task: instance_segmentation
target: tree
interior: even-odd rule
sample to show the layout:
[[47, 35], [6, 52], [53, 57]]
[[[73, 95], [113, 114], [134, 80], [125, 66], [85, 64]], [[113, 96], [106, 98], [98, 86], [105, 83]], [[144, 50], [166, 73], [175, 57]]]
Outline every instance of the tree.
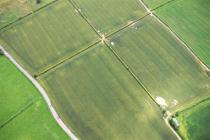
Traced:
[[3, 49], [2, 51], [0, 48], [0, 55], [4, 55]]
[[36, 0], [37, 5], [38, 4], [41, 3], [41, 0]]

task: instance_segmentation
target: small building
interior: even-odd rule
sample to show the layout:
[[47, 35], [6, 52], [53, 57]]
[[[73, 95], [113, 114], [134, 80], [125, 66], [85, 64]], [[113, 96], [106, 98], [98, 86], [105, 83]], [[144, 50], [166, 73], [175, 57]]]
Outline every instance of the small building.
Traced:
[[170, 123], [173, 128], [177, 130], [179, 129], [180, 125], [178, 121], [175, 117], [173, 117], [170, 119]]

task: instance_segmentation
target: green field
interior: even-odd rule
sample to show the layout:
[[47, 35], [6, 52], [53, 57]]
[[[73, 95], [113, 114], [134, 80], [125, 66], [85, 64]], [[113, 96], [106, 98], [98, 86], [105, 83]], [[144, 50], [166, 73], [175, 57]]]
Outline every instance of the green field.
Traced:
[[178, 118], [181, 123], [182, 124], [180, 130], [179, 128], [179, 132], [184, 139], [187, 140], [209, 140], [210, 138], [210, 100], [205, 101], [189, 109], [182, 111], [184, 112], [179, 113], [179, 117]]
[[[40, 139], [49, 140], [61, 140], [59, 139], [65, 140], [69, 139], [67, 136], [54, 120], [40, 94], [33, 85], [29, 82], [27, 78], [22, 75], [9, 60], [2, 56], [0, 56], [0, 100], [0, 109], [1, 107], [0, 116], [0, 140], [36, 140]], [[22, 113], [18, 113], [22, 110]]]
[[171, 2], [171, 3], [155, 11], [158, 16], [165, 22], [169, 25], [171, 29], [177, 33], [179, 37], [181, 37], [198, 57], [206, 64], [210, 67], [210, 36], [210, 14], [209, 10], [210, 2], [209, 0], [179, 0], [177, 1]]
[[[139, 0], [100, 0], [58, 0], [12, 24], [0, 31], [0, 43], [14, 58], [20, 65], [36, 78], [46, 91], [60, 117], [79, 139], [90, 140], [145, 140], [149, 139], [160, 140], [173, 140], [177, 138], [166, 125], [162, 117], [161, 111], [154, 102], [149, 95], [163, 97], [167, 102], [169, 111], [173, 111], [190, 106], [210, 96], [210, 77], [207, 73], [195, 59], [186, 47], [178, 40], [161, 24], [153, 17], [149, 15], [141, 4]], [[5, 58], [1, 56], [0, 67], [0, 93], [1, 100], [0, 123], [0, 139], [64, 139], [68, 138], [52, 117], [45, 103], [38, 92], [24, 76]], [[165, 3], [167, 4], [157, 9], [155, 13], [174, 30], [205, 63], [210, 65], [210, 23], [208, 8], [209, 2], [205, 0], [198, 1], [194, 0], [179, 0], [168, 3], [170, 0], [144, 0], [151, 10]], [[209, 137], [208, 132], [195, 125], [194, 121], [205, 125], [208, 117], [207, 113], [208, 107], [204, 109], [190, 109], [188, 113], [182, 112], [179, 117], [181, 124], [180, 134], [193, 139], [203, 136]], [[17, 5], [17, 12], [11, 7], [11, 13], [7, 13], [9, 19], [4, 21], [0, 10], [0, 28], [20, 17], [53, 0], [45, 0], [41, 5], [31, 4], [36, 6], [26, 12], [22, 6], [23, 14], [17, 14], [21, 8]], [[0, 7], [5, 4], [12, 5], [18, 1], [13, 0], [0, 2]], [[110, 36], [101, 42], [96, 32], [102, 35]], [[16, 118], [6, 123], [12, 116]], [[200, 128], [202, 133], [195, 133]], [[205, 116], [196, 117], [200, 114]], [[109, 47], [113, 48], [112, 52]]]
[[151, 9], [157, 8], [157, 7], [162, 5], [170, 1], [171, 0], [143, 0], [147, 6]]
[[19, 60], [20, 64], [32, 74], [35, 74], [43, 70], [53, 64], [57, 63], [65, 58], [73, 55], [82, 49], [86, 48], [97, 40], [98, 40], [98, 36], [91, 29], [74, 10], [72, 6], [68, 1], [61, 0], [49, 6], [37, 13], [17, 23], [16, 24], [0, 34], [0, 37], [7, 43], [6, 48], [15, 58], [15, 59]]
[[210, 92], [210, 79], [204, 70], [202, 70], [199, 64], [197, 64], [191, 55], [182, 44], [178, 41], [162, 26], [155, 19], [150, 16], [148, 16], [135, 25], [130, 27], [119, 33], [115, 35], [110, 38], [109, 43], [112, 47], [122, 58], [131, 68], [137, 76], [154, 97], [159, 96], [163, 97], [168, 103], [169, 107], [173, 108], [173, 100], [177, 100], [179, 105], [181, 105], [187, 101], [193, 100], [202, 99], [202, 97], [209, 96]]
[[40, 82], [46, 90], [58, 112], [60, 113], [63, 119], [79, 138], [87, 140], [108, 140], [106, 139], [115, 140], [125, 140], [129, 139], [136, 140], [142, 139], [143, 140], [149, 138], [159, 140], [165, 139], [169, 140], [175, 138], [171, 131], [167, 128], [163, 121], [159, 110], [142, 88], [137, 83], [111, 52], [105, 45], [99, 45], [76, 58], [64, 64], [58, 68], [40, 77]]
[[0, 28], [2, 28], [7, 25], [13, 22], [19, 18], [23, 17], [28, 14], [35, 10], [36, 10], [46, 5], [53, 1], [54, 0], [41, 0], [43, 1], [39, 4], [36, 4], [36, 0], [0, 0]]
[[[103, 34], [107, 35], [121, 28], [126, 25], [130, 22], [138, 19], [146, 15], [146, 12], [144, 8], [140, 3], [138, 0], [99, 0], [93, 0], [89, 1], [85, 0], [74, 0], [76, 4], [81, 10], [82, 13], [96, 29], [98, 31]], [[115, 7], [118, 6], [117, 8]]]

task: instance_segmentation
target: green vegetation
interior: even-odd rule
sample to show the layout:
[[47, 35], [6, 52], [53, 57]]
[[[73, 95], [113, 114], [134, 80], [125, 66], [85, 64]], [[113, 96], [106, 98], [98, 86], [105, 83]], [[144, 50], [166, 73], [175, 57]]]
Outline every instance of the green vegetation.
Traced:
[[166, 3], [172, 0], [142, 0], [146, 2], [144, 3], [147, 4], [150, 9], [153, 9]]
[[95, 0], [91, 0], [91, 2], [87, 0], [74, 0], [81, 11], [81, 12], [97, 30], [106, 35], [111, 33], [126, 25], [132, 21], [136, 20], [146, 15], [146, 12], [144, 8], [139, 2], [138, 0], [99, 0], [101, 1]]
[[1, 109], [0, 114], [0, 124], [3, 124], [8, 118], [14, 114], [20, 109], [31, 102], [36, 98], [37, 98], [39, 94], [37, 91], [29, 81], [19, 72], [18, 71], [5, 57], [1, 56], [0, 57], [0, 90], [0, 100], [1, 98], [0, 105]]
[[204, 99], [202, 98], [210, 95], [210, 78], [205, 71], [201, 69], [200, 64], [196, 63], [191, 55], [182, 44], [173, 37], [164, 27], [159, 24], [159, 22], [150, 16], [148, 16], [140, 21], [140, 22], [111, 37], [109, 43], [112, 47], [122, 58], [131, 68], [144, 85], [151, 93], [154, 97], [159, 96], [163, 97], [171, 108], [174, 107], [174, 100], [178, 100], [178, 105], [181, 105], [187, 101]]
[[134, 140], [145, 139], [153, 139], [160, 140], [164, 139], [171, 140], [176, 138], [171, 131], [167, 128], [163, 121], [159, 110], [147, 94], [116, 58], [110, 50], [104, 45], [98, 45], [90, 50], [62, 65], [58, 68], [40, 77], [40, 82], [46, 90], [52, 100], [55, 107], [67, 124], [75, 133], [79, 138], [87, 140], [99, 140], [97, 139], [106, 140], [126, 140], [130, 139]]
[[171, 29], [177, 33], [179, 37], [181, 37], [189, 46], [198, 57], [206, 64], [210, 67], [210, 36], [210, 14], [209, 10], [210, 2], [209, 0], [179, 0], [171, 3], [157, 10], [156, 12], [159, 17], [171, 27]]
[[13, 64], [3, 56], [0, 56], [0, 100], [1, 98], [0, 105], [1, 108], [0, 113], [0, 140], [39, 140], [37, 139], [51, 140], [68, 139], [68, 137], [63, 131], [57, 124], [51, 115], [47, 107], [40, 94], [32, 84], [17, 70]]
[[38, 13], [31, 16], [19, 22], [14, 26], [11, 27], [7, 30], [2, 33], [1, 34], [2, 39], [9, 45], [5, 45], [6, 49], [21, 63], [24, 68], [28, 70], [31, 74], [35, 74], [39, 72], [53, 64], [62, 60], [67, 57], [70, 57], [82, 49], [94, 43], [98, 38], [97, 34], [93, 31], [91, 29], [85, 21], [83, 21], [79, 14], [75, 12], [71, 4], [67, 1], [59, 1], [42, 10]]
[[210, 138], [210, 100], [208, 100], [198, 105], [192, 107], [192, 108], [182, 111], [184, 112], [179, 113], [179, 117], [178, 118], [181, 123], [181, 128], [180, 126], [179, 132], [184, 139], [187, 140], [209, 140]]
[[35, 10], [36, 10], [48, 4], [54, 0], [42, 0], [42, 2], [38, 4], [37, 5], [36, 0], [0, 0], [0, 28], [2, 28], [7, 25], [13, 22], [19, 18], [23, 17], [28, 14]]
[[[67, 125], [80, 139], [91, 140], [125, 140], [153, 139], [158, 140], [166, 139], [171, 140], [176, 139], [174, 134], [167, 127], [161, 117], [161, 112], [150, 97], [149, 92], [155, 99], [157, 95], [163, 97], [172, 111], [188, 106], [210, 96], [210, 77], [207, 73], [194, 58], [183, 44], [178, 40], [163, 26], [153, 17], [149, 15], [138, 0], [89, 0], [44, 0], [39, 4], [31, 0], [19, 5], [20, 1], [8, 0], [0, 2], [0, 7], [4, 5], [10, 5], [8, 11], [3, 9], [0, 13], [0, 28], [6, 25], [9, 25], [0, 31], [0, 41], [5, 48], [16, 60], [25, 69], [32, 75], [36, 75], [39, 82], [46, 90], [56, 110]], [[2, 109], [0, 113], [0, 139], [63, 139], [68, 138], [57, 125], [50, 114], [44, 102], [37, 91], [21, 73], [13, 75], [17, 69], [2, 57], [5, 61], [0, 62], [3, 66], [0, 75], [1, 100], [0, 105]], [[181, 0], [171, 2], [155, 11], [191, 48], [206, 64], [210, 64], [210, 44], [209, 40], [210, 32], [210, 23], [207, 0], [198, 1], [194, 0]], [[183, 123], [180, 130], [184, 138], [189, 133], [195, 133], [194, 118], [185, 121], [185, 115], [181, 114], [179, 118]], [[147, 5], [152, 9], [170, 1], [168, 0], [144, 0]], [[35, 12], [12, 24], [7, 24], [45, 5], [46, 6]], [[106, 36], [112, 34], [109, 38], [103, 38], [106, 44], [101, 43], [96, 32]], [[6, 65], [11, 65], [14, 70], [7, 70]], [[207, 117], [202, 119], [197, 118], [202, 124]], [[189, 137], [197, 138], [200, 134], [195, 134]], [[201, 128], [203, 136], [209, 137], [205, 133]], [[28, 5], [32, 5], [29, 9], [25, 10]], [[146, 87], [147, 92], [141, 87]], [[113, 48], [112, 52], [108, 47]], [[207, 109], [203, 110], [203, 115]]]

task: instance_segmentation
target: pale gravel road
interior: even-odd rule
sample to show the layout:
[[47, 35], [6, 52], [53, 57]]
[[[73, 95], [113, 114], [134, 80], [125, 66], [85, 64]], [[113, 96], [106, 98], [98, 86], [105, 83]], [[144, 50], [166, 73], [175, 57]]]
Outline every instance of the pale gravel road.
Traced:
[[43, 97], [49, 108], [51, 113], [56, 121], [59, 125], [72, 140], [79, 140], [76, 136], [65, 124], [61, 119], [57, 113], [52, 105], [50, 100], [46, 92], [45, 91], [41, 86], [27, 71], [22, 68], [10, 54], [0, 45], [0, 49], [3, 50], [4, 53], [7, 58], [22, 72], [34, 85], [39, 91]]

